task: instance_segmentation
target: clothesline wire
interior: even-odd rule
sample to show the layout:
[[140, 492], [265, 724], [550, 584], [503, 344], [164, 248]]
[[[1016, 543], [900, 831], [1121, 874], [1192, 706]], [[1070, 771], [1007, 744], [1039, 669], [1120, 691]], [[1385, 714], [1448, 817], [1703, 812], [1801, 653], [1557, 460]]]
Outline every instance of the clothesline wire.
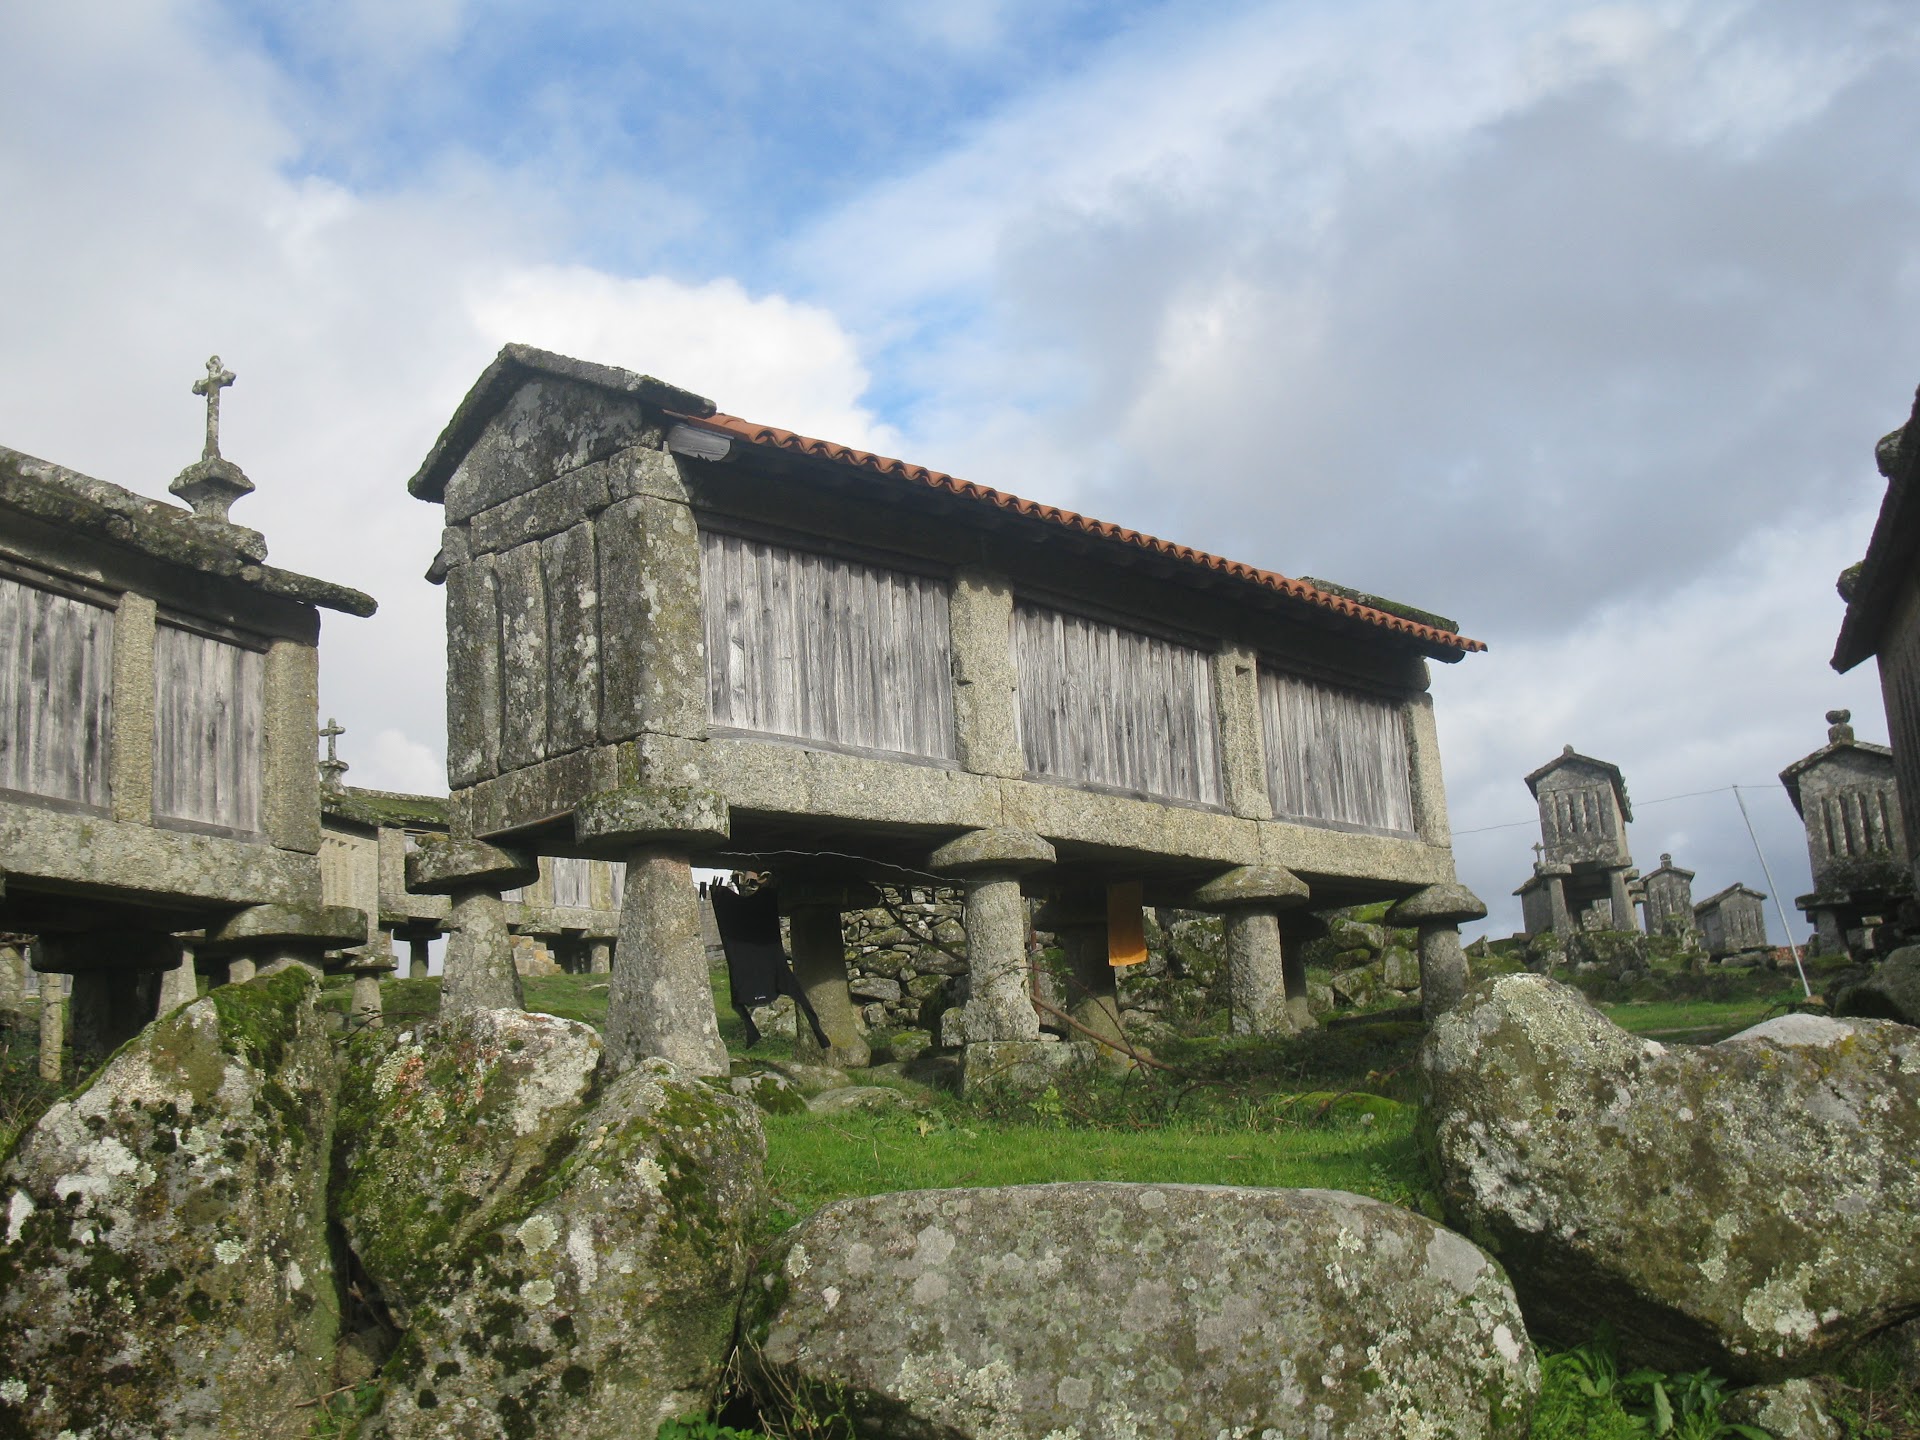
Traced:
[[[1733, 793], [1742, 790], [1754, 791], [1771, 790], [1772, 786], [1730, 784], [1705, 790], [1679, 794], [1637, 802], [1642, 809], [1675, 801], [1723, 793]], [[1454, 838], [1506, 829], [1532, 826], [1539, 823], [1538, 816], [1525, 819], [1452, 832]]]

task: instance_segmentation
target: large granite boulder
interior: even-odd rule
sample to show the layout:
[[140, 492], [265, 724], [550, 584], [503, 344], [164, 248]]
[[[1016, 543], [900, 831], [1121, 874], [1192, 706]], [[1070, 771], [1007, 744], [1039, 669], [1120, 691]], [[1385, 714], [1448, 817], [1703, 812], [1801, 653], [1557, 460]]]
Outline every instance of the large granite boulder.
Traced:
[[1470, 1242], [1406, 1210], [1345, 1193], [1148, 1184], [1075, 1183], [901, 1193], [835, 1202], [788, 1233], [760, 1264], [742, 1316], [742, 1362], [761, 1399], [846, 1412], [863, 1436], [951, 1440], [1175, 1440], [1270, 1434], [1342, 1438], [1524, 1436], [1538, 1385], [1538, 1371], [1513, 1294], [1499, 1268]]
[[1790, 1014], [1711, 1046], [1663, 1046], [1614, 1027], [1575, 991], [1536, 975], [1486, 981], [1433, 1027], [1421, 1053], [1432, 1147], [1446, 1209], [1458, 1225], [1505, 1262], [1536, 1332], [1567, 1341], [1582, 1341], [1609, 1322], [1630, 1355], [1675, 1370], [1703, 1366], [1757, 1382], [1813, 1371], [1854, 1341], [1920, 1308], [1920, 1251], [1912, 1243], [1912, 1218], [1920, 1209], [1920, 1031], [1888, 1023]]
[[281, 1437], [307, 1434], [314, 1412], [292, 1407], [331, 1388], [331, 1353], [339, 1316], [325, 1218], [326, 1149], [332, 1125], [334, 1062], [309, 971], [294, 967], [244, 985], [225, 986], [153, 1023], [111, 1059], [76, 1096], [55, 1104], [21, 1139], [0, 1175], [0, 1434], [118, 1440], [152, 1437]]
[[350, 1044], [344, 1072], [335, 1150], [335, 1208], [350, 1246], [395, 1320], [404, 1325], [416, 1303], [434, 1289], [503, 1206], [519, 1213], [526, 1179], [558, 1158], [572, 1143], [571, 1132], [599, 1075], [604, 1048], [592, 1027], [567, 1019], [515, 1010], [485, 1008], [410, 1031], [362, 1031]]
[[[650, 1440], [663, 1421], [706, 1406], [730, 1350], [739, 1298], [749, 1267], [748, 1238], [763, 1205], [764, 1140], [752, 1104], [653, 1059], [609, 1082], [532, 1165], [521, 1168], [505, 1127], [476, 1138], [475, 1163], [492, 1180], [490, 1191], [442, 1231], [437, 1218], [421, 1233], [438, 1236], [439, 1278], [389, 1265], [409, 1291], [408, 1326], [385, 1370], [378, 1405], [361, 1433], [368, 1437], [567, 1437], [571, 1440]], [[525, 1107], [529, 1137], [540, 1137], [548, 1122], [543, 1110], [565, 1110], [578, 1050], [556, 1039], [560, 1057], [517, 1076], [506, 1113]], [[410, 1231], [409, 1196], [360, 1190], [360, 1216], [342, 1223], [394, 1240]], [[557, 1078], [555, 1089], [534, 1095], [539, 1072]], [[399, 1213], [370, 1219], [364, 1212], [384, 1203]], [[425, 1065], [435, 1067], [435, 1037], [427, 1036]], [[443, 1149], [458, 1133], [423, 1140]]]
[[1894, 951], [1881, 962], [1864, 981], [1843, 990], [1836, 999], [1835, 1013], [1844, 1016], [1893, 1020], [1911, 1026], [1920, 1026], [1920, 946], [1908, 946]]

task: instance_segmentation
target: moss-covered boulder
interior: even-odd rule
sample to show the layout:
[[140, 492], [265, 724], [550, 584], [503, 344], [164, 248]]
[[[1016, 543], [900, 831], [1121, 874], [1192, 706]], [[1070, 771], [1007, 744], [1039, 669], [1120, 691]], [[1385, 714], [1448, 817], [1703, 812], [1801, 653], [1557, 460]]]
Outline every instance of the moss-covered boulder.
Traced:
[[333, 1120], [334, 1060], [315, 1002], [318, 981], [294, 967], [244, 985], [225, 986], [155, 1022], [119, 1051], [74, 1097], [55, 1104], [21, 1139], [0, 1178], [0, 1434], [118, 1440], [151, 1437], [275, 1437], [307, 1434], [313, 1411], [292, 1407], [331, 1388], [331, 1352], [339, 1314], [325, 1218], [326, 1153]]
[[614, 1080], [573, 1122], [545, 1162], [495, 1191], [481, 1226], [446, 1254], [438, 1284], [410, 1306], [409, 1327], [383, 1373], [383, 1394], [363, 1433], [369, 1437], [567, 1437], [572, 1440], [651, 1440], [661, 1422], [707, 1405], [731, 1346], [738, 1301], [749, 1265], [748, 1239], [762, 1209], [764, 1139], [752, 1104], [654, 1059]]
[[1877, 966], [1864, 981], [1846, 988], [1836, 997], [1835, 1012], [1844, 1016], [1887, 1019], [1911, 1026], [1920, 1026], [1920, 946], [1908, 946], [1894, 951]]
[[1676, 1370], [1703, 1365], [1756, 1382], [1812, 1371], [1859, 1338], [1920, 1309], [1920, 1252], [1911, 1241], [1920, 1202], [1920, 1031], [1885, 1022], [1788, 1015], [1711, 1046], [1664, 1046], [1619, 1030], [1575, 991], [1535, 975], [1490, 979], [1433, 1027], [1420, 1055], [1428, 1093], [1426, 1116], [1444, 1203], [1452, 1220], [1506, 1263], [1536, 1332], [1564, 1340], [1584, 1339], [1609, 1322], [1631, 1355]]
[[518, 1010], [486, 1009], [407, 1031], [363, 1031], [351, 1042], [344, 1070], [334, 1165], [335, 1212], [357, 1258], [395, 1320], [404, 1325], [415, 1304], [441, 1285], [447, 1267], [462, 1256], [503, 1206], [516, 1215], [525, 1209], [525, 1181], [563, 1155], [600, 1071], [603, 1049], [595, 1030], [579, 1022]]
[[1513, 1293], [1498, 1267], [1470, 1242], [1406, 1210], [1345, 1193], [1148, 1184], [1077, 1183], [891, 1194], [833, 1203], [787, 1234], [760, 1265], [743, 1314], [743, 1362], [762, 1404], [851, 1418], [860, 1436], [973, 1440], [1123, 1440], [1231, 1436], [1446, 1437], [1523, 1436], [1538, 1386], [1537, 1368]]

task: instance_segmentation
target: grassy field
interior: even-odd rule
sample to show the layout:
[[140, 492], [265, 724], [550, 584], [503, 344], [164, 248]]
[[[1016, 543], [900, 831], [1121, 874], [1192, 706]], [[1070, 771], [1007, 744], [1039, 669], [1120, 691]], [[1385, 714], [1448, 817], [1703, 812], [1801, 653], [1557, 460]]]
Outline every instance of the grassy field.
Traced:
[[1636, 1000], [1600, 1006], [1614, 1023], [1634, 1033], [1657, 1039], [1699, 1044], [1712, 1043], [1769, 1018], [1786, 1013], [1801, 994], [1797, 986], [1789, 983], [1767, 993], [1724, 1000]]

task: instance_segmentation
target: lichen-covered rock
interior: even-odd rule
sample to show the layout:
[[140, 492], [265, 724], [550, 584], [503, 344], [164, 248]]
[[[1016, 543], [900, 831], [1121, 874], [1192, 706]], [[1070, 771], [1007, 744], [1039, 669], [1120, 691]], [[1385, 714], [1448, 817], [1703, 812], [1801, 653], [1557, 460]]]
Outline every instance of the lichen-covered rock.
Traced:
[[1524, 1435], [1538, 1385], [1537, 1368], [1513, 1294], [1498, 1266], [1468, 1241], [1406, 1210], [1345, 1193], [1152, 1184], [1077, 1183], [891, 1194], [833, 1203], [790, 1232], [761, 1263], [742, 1314], [743, 1360], [761, 1397], [798, 1395], [815, 1408], [844, 1408], [862, 1436], [970, 1440], [1176, 1440], [1264, 1434], [1339, 1439]]
[[440, 1285], [412, 1305], [409, 1328], [386, 1367], [379, 1406], [363, 1432], [367, 1437], [499, 1437], [504, 1440], [563, 1435], [572, 1440], [649, 1440], [663, 1421], [705, 1406], [731, 1346], [738, 1301], [749, 1265], [748, 1238], [763, 1203], [764, 1140], [752, 1104], [652, 1059], [616, 1079], [576, 1119], [547, 1162], [491, 1202], [485, 1225], [447, 1259]]
[[1836, 998], [1835, 1013], [1845, 1016], [1894, 1020], [1910, 1026], [1920, 1026], [1920, 946], [1908, 946], [1894, 951], [1883, 960], [1863, 982], [1849, 987]]
[[290, 1408], [331, 1388], [331, 1351], [339, 1315], [325, 1219], [326, 1149], [333, 1116], [334, 1063], [310, 971], [293, 967], [244, 985], [224, 986], [155, 1022], [112, 1058], [79, 1094], [55, 1104], [20, 1141], [0, 1178], [0, 1434], [118, 1440], [151, 1437], [276, 1437], [306, 1434], [313, 1412]]
[[1508, 976], [1477, 986], [1460, 1009], [1436, 1022], [1420, 1055], [1429, 1095], [1425, 1118], [1449, 1216], [1505, 1262], [1537, 1331], [1568, 1341], [1587, 1340], [1602, 1321], [1615, 1326], [1627, 1351], [1671, 1370], [1703, 1365], [1756, 1382], [1811, 1371], [1852, 1342], [1920, 1308], [1920, 1252], [1912, 1244], [1912, 1220], [1920, 1202], [1920, 1032], [1885, 1022], [1788, 1015], [1709, 1047], [1664, 1046], [1617, 1029], [1574, 991], [1538, 976]]
[[1828, 1413], [1819, 1392], [1813, 1383], [1804, 1379], [1791, 1379], [1774, 1384], [1742, 1390], [1729, 1397], [1722, 1412], [1726, 1420], [1750, 1425], [1763, 1430], [1775, 1440], [1841, 1440], [1841, 1428]]
[[518, 1010], [485, 1009], [406, 1031], [363, 1031], [350, 1043], [343, 1081], [334, 1162], [335, 1211], [352, 1249], [396, 1320], [404, 1324], [414, 1305], [440, 1283], [445, 1270], [495, 1218], [495, 1209], [520, 1205], [519, 1186], [565, 1147], [600, 1070], [603, 1048], [592, 1027], [566, 1019]]

